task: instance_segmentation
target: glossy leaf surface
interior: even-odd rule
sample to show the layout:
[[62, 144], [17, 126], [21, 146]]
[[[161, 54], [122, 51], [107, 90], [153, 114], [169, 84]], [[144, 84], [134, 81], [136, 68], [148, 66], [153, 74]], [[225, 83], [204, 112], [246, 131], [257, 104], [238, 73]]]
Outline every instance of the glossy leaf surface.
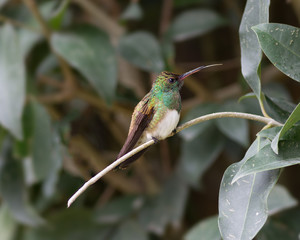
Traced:
[[145, 32], [136, 32], [125, 36], [121, 38], [119, 45], [119, 51], [122, 57], [134, 65], [144, 70], [157, 73], [163, 71], [165, 67], [160, 46], [158, 41], [152, 34]]
[[21, 119], [24, 104], [25, 100], [25, 68], [23, 56], [22, 51], [20, 44], [20, 40], [15, 30], [11, 25], [5, 24], [0, 29], [0, 75], [0, 123], [13, 134], [16, 138], [21, 139], [23, 136], [22, 132]]
[[67, 32], [52, 34], [51, 42], [52, 46], [64, 59], [81, 73], [91, 84], [99, 95], [108, 101], [112, 101], [114, 97], [117, 83], [117, 74], [116, 59], [114, 51], [107, 34], [94, 27], [87, 25], [83, 25], [74, 27]]
[[274, 65], [276, 67], [285, 74], [296, 81], [300, 82], [300, 55], [299, 51], [300, 47], [300, 40], [299, 36], [300, 32], [300, 29], [289, 25], [273, 23], [267, 24], [261, 24], [253, 27], [253, 29], [257, 35], [260, 44], [262, 49], [266, 55]]
[[260, 23], [264, 23], [269, 21], [269, 10], [270, 0], [263, 0], [261, 1], [247, 1], [245, 9], [243, 15], [239, 30], [241, 51], [241, 61], [242, 73], [245, 79], [253, 91], [256, 95], [258, 99], [260, 99], [261, 89], [260, 77], [258, 73], [261, 60], [262, 56], [262, 52], [258, 41], [255, 34], [250, 28]]
[[257, 151], [268, 143], [268, 140], [263, 141], [255, 140], [248, 150], [243, 159], [239, 163], [235, 163], [228, 167], [223, 176], [219, 194], [219, 228], [223, 239], [253, 239], [253, 238], [263, 226], [267, 218], [267, 199], [270, 192], [277, 180], [280, 172], [279, 170], [267, 171], [255, 174], [249, 175], [233, 182], [234, 177], [243, 163], [245, 161], [250, 157], [256, 154]]
[[225, 24], [226, 23], [224, 19], [212, 10], [204, 9], [196, 9], [194, 10], [187, 11], [179, 15], [174, 20], [170, 28], [170, 33], [174, 41], [182, 41], [193, 38], [197, 36], [200, 36], [216, 28]]

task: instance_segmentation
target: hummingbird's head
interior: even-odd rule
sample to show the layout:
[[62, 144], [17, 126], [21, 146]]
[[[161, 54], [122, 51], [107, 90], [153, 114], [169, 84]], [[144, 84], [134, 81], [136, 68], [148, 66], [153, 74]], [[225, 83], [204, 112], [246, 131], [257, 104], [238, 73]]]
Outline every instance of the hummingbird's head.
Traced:
[[179, 81], [179, 77], [180, 75], [173, 73], [165, 71], [159, 74], [153, 84], [156, 90], [164, 92], [167, 92], [177, 90], [177, 91], [182, 87], [183, 83], [183, 81]]
[[185, 78], [205, 68], [211, 67], [213, 66], [222, 65], [220, 64], [211, 64], [213, 65], [201, 66], [199, 67], [189, 71], [181, 75], [165, 71], [159, 74], [155, 81], [154, 80], [153, 87], [154, 87], [156, 91], [168, 92], [169, 91], [176, 91], [180, 90], [183, 85], [184, 81]]

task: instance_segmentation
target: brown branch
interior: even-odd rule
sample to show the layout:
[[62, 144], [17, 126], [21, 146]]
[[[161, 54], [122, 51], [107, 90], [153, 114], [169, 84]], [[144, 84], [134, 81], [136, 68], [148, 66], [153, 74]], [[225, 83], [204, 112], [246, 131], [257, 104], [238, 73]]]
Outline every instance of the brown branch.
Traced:
[[69, 94], [67, 92], [63, 91], [59, 92], [54, 94], [52, 94], [40, 96], [39, 95], [38, 99], [41, 103], [48, 104], [57, 104], [62, 103], [66, 101], [66, 99], [69, 99]]
[[24, 2], [35, 17], [41, 26], [42, 30], [42, 31], [44, 35], [47, 39], [49, 41], [50, 41], [51, 33], [49, 29], [48, 28], [47, 24], [44, 20], [34, 0], [23, 0]]
[[[107, 106], [105, 102], [103, 100], [87, 91], [79, 89], [77, 89], [75, 93], [75, 96], [87, 102], [93, 106], [98, 108], [101, 109], [107, 108]], [[127, 115], [131, 116], [132, 112], [132, 111], [115, 103], [109, 108], [113, 111], [121, 113], [125, 115]]]
[[162, 6], [161, 16], [160, 27], [160, 36], [164, 36], [163, 35], [167, 30], [169, 26], [171, 20], [173, 7], [173, 0], [164, 0]]
[[62, 89], [63, 87], [63, 86], [62, 82], [60, 82], [54, 79], [44, 75], [40, 75], [39, 77], [38, 75], [39, 81], [39, 83], [45, 84], [58, 89]]

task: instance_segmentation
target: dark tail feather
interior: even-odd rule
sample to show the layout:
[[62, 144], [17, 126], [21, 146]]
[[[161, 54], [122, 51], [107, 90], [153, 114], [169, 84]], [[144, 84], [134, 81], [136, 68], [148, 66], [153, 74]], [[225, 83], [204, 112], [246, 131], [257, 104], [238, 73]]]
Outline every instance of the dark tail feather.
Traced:
[[[116, 167], [114, 168], [117, 169], [124, 169], [128, 167], [128, 165], [129, 165], [133, 162], [135, 161], [143, 155], [144, 153], [149, 147], [148, 147], [144, 149], [134, 155], [130, 157], [122, 163], [120, 164]], [[118, 158], [122, 157], [123, 156], [119, 156]]]

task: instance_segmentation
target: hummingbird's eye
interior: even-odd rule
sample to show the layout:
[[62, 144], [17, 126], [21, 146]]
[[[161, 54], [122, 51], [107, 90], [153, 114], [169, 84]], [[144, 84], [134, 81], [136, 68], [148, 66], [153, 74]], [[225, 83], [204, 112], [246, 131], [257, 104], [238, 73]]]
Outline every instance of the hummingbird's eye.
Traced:
[[174, 83], [175, 82], [175, 78], [169, 78], [168, 81], [170, 83]]

